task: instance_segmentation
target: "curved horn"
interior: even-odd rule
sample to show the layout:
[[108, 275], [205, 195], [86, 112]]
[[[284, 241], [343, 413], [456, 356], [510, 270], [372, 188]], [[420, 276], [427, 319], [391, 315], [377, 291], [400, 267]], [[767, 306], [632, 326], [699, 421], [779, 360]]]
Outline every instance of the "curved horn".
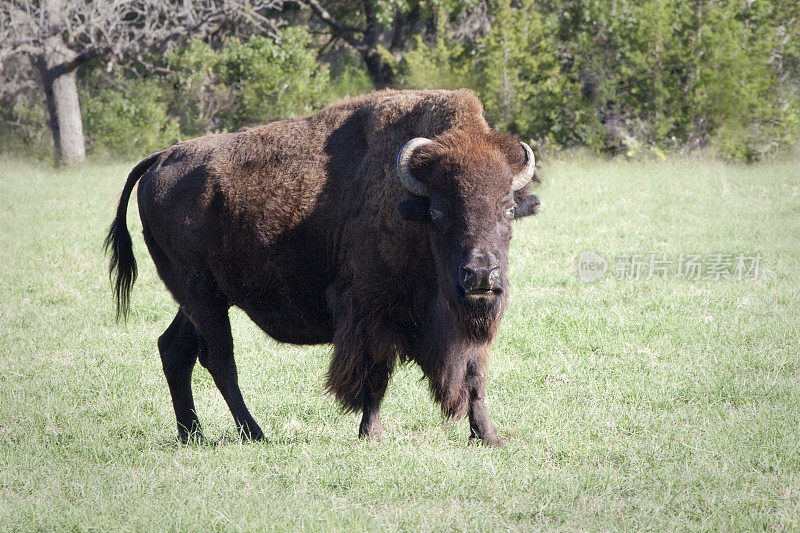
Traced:
[[513, 178], [512, 185], [512, 191], [518, 190], [525, 186], [534, 176], [535, 168], [535, 158], [532, 150], [525, 142], [519, 142], [525, 150], [527, 158], [527, 163], [524, 169]]
[[407, 190], [416, 195], [427, 197], [429, 193], [427, 185], [419, 180], [412, 176], [409, 167], [410, 159], [415, 149], [433, 142], [432, 140], [426, 138], [418, 137], [412, 139], [403, 146], [397, 157], [397, 173], [403, 185]]

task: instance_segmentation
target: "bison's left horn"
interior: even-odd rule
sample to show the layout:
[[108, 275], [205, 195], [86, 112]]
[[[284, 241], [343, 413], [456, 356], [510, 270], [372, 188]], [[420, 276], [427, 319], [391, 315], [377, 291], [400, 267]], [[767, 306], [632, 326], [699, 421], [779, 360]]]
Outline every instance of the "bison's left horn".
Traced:
[[425, 197], [429, 196], [429, 191], [427, 185], [414, 177], [411, 173], [409, 168], [410, 160], [415, 149], [433, 142], [432, 140], [425, 138], [417, 137], [406, 143], [400, 151], [397, 157], [397, 173], [403, 185], [407, 190], [416, 195]]
[[525, 168], [513, 178], [512, 185], [512, 191], [518, 190], [525, 186], [534, 176], [535, 168], [535, 158], [532, 150], [525, 142], [520, 142], [526, 153], [527, 162]]

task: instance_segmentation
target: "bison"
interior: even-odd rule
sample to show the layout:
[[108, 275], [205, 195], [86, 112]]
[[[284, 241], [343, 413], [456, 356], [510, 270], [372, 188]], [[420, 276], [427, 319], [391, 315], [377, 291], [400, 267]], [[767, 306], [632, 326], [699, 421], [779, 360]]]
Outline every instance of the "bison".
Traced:
[[160, 277], [179, 305], [177, 315], [157, 342], [182, 441], [202, 436], [191, 390], [191, 375], [197, 359], [209, 371], [225, 400], [243, 438], [261, 439], [265, 436], [247, 408], [238, 384], [228, 310], [236, 305], [276, 341], [300, 344], [334, 343], [326, 385], [347, 411], [363, 413], [358, 435], [379, 440], [383, 429], [378, 409], [397, 361], [418, 363], [446, 417], [469, 417], [471, 437], [491, 446], [503, 444], [484, 404], [489, 349], [509, 299], [508, 258], [513, 219], [536, 213], [539, 200], [528, 191], [536, 168], [531, 147], [486, 125], [480, 100], [470, 91], [381, 91], [338, 102], [312, 115], [230, 133], [209, 135], [180, 143], [144, 159], [129, 174], [105, 243], [111, 254], [110, 269], [119, 317], [127, 315], [131, 288], [137, 272], [125, 216], [129, 198], [138, 180], [138, 204], [144, 239]]

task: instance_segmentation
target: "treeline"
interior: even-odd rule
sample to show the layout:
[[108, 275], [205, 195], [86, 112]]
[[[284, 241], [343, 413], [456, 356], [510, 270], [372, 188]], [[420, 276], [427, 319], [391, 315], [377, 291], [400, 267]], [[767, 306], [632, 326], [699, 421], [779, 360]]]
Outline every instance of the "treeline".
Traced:
[[[800, 4], [795, 0], [475, 0], [467, 2], [438, 1], [368, 0], [357, 2], [286, 2], [264, 13], [276, 21], [277, 30], [244, 36], [223, 27], [199, 40], [186, 40], [164, 51], [113, 62], [100, 56], [88, 62], [77, 73], [85, 140], [91, 154], [136, 157], [183, 139], [312, 112], [343, 96], [387, 86], [398, 88], [471, 88], [482, 98], [489, 122], [547, 150], [584, 146], [603, 153], [635, 156], [704, 148], [724, 157], [753, 161], [796, 147], [800, 136]], [[0, 150], [46, 155], [52, 149], [47, 114], [40, 92], [20, 91], [13, 100], [0, 100]]]

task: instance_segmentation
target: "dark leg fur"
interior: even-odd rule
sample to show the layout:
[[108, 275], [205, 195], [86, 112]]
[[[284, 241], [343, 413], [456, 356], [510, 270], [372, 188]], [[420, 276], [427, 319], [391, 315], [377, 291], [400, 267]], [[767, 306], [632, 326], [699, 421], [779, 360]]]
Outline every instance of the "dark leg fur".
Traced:
[[359, 430], [359, 437], [379, 441], [381, 440], [383, 430], [380, 415], [380, 405], [387, 388], [391, 370], [385, 361], [376, 364], [371, 371], [364, 383], [364, 396], [363, 415]]
[[196, 412], [191, 387], [191, 377], [194, 365], [198, 355], [199, 343], [198, 335], [193, 325], [180, 309], [173, 321], [158, 341], [158, 345], [161, 356], [163, 370], [167, 380], [172, 399], [178, 427], [179, 439], [185, 443], [195, 439], [202, 439], [201, 427]]
[[[193, 419], [185, 413], [195, 408], [186, 398], [191, 398], [189, 385], [191, 367], [198, 358], [203, 366], [208, 369], [231, 411], [240, 434], [245, 438], [257, 440], [263, 439], [263, 432], [248, 411], [239, 388], [237, 372], [233, 354], [233, 344], [228, 313], [228, 300], [218, 289], [211, 273], [190, 270], [170, 261], [168, 256], [161, 250], [145, 224], [143, 228], [144, 238], [160, 276], [182, 308], [178, 316], [159, 342], [163, 359], [164, 350], [168, 348], [172, 337], [182, 337], [181, 343], [193, 345], [191, 364], [175, 356], [168, 357], [169, 366], [164, 368], [172, 393], [179, 425], [187, 426], [191, 430]], [[194, 342], [188, 332], [190, 327], [196, 333]], [[185, 324], [178, 320], [181, 315], [187, 319]]]
[[495, 426], [489, 415], [484, 402], [486, 385], [486, 379], [481, 364], [478, 360], [472, 360], [467, 364], [466, 385], [469, 392], [469, 400], [468, 415], [471, 432], [470, 437], [470, 443], [478, 439], [485, 445], [496, 446], [504, 446], [504, 441], [499, 436]]
[[202, 339], [200, 347], [200, 362], [208, 369], [227, 404], [233, 416], [239, 432], [243, 438], [254, 440], [264, 440], [264, 434], [249, 412], [247, 408], [238, 385], [238, 376], [233, 353], [233, 342], [230, 327], [227, 306], [223, 305], [216, 305], [198, 312], [189, 311], [190, 318], [197, 329]]

